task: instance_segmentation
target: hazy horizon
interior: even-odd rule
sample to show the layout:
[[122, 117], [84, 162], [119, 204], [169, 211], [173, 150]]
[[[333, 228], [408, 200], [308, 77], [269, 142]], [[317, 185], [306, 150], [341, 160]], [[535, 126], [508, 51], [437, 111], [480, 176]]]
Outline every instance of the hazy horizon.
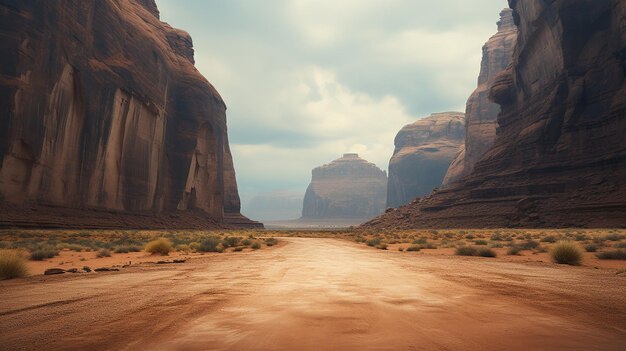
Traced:
[[226, 102], [229, 135], [244, 214], [254, 195], [278, 190], [304, 194], [313, 168], [337, 159], [345, 152], [356, 152], [385, 171], [392, 153], [394, 136], [402, 126], [436, 112], [465, 110], [465, 102], [476, 86], [483, 45], [496, 31], [500, 11], [508, 5], [506, 1], [482, 0], [478, 1], [442, 0], [435, 6], [425, 1], [396, 0], [383, 3], [375, 1], [265, 1], [191, 1], [157, 0], [163, 21], [190, 33], [194, 43], [196, 67], [215, 86]]

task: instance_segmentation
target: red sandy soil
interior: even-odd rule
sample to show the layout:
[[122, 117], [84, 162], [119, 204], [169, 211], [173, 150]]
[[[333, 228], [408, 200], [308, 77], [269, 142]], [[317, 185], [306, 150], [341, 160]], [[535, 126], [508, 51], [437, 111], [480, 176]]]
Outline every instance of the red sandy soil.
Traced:
[[615, 274], [614, 270], [567, 266], [535, 262], [509, 262], [487, 258], [414, 254], [377, 250], [343, 240], [315, 238], [283, 238], [287, 245], [252, 252], [204, 256], [179, 265], [144, 265], [110, 273], [39, 276], [0, 282], [0, 330], [3, 350], [402, 350], [623, 350], [626, 343], [626, 274]]

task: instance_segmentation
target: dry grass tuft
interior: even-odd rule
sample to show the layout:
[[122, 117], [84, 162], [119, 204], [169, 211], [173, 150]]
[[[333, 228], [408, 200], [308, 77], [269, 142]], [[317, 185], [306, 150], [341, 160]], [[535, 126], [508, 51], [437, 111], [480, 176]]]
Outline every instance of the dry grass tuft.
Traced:
[[173, 246], [170, 240], [166, 238], [161, 238], [148, 242], [145, 246], [145, 251], [154, 254], [168, 255], [172, 251], [174, 250]]
[[577, 245], [570, 241], [560, 241], [553, 247], [551, 252], [551, 256], [554, 262], [561, 264], [576, 265], [580, 265], [582, 258], [582, 253]]
[[0, 280], [17, 278], [27, 276], [28, 272], [26, 265], [26, 260], [24, 256], [21, 251], [15, 250], [0, 250]]

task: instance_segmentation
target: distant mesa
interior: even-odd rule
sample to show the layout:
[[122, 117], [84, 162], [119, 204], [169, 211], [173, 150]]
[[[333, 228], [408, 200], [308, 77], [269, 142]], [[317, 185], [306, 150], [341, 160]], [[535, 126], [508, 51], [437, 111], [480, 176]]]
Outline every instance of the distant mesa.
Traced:
[[313, 169], [312, 174], [312, 180], [305, 194], [302, 212], [302, 219], [366, 219], [374, 217], [383, 213], [385, 209], [387, 178], [386, 172], [380, 169], [375, 165], [361, 158], [355, 153], [346, 153], [340, 158], [320, 167]]
[[295, 192], [283, 191], [272, 191], [258, 194], [252, 198], [248, 204], [243, 209], [244, 214], [253, 219], [265, 222], [270, 221], [282, 221], [295, 220], [301, 217], [304, 194]]
[[449, 167], [463, 143], [465, 132], [464, 114], [460, 112], [446, 112], [444, 113], [435, 113], [428, 117], [419, 120], [402, 128], [395, 138], [395, 148], [394, 153], [389, 163], [389, 176], [387, 198], [387, 207], [398, 207], [408, 203], [418, 197], [428, 194], [435, 188], [440, 186]]
[[478, 79], [478, 85], [467, 101], [465, 119], [465, 141], [459, 150], [444, 179], [443, 185], [447, 185], [471, 173], [475, 165], [493, 144], [496, 136], [497, 118], [500, 111], [500, 106], [489, 99], [489, 89], [494, 82], [498, 74], [506, 69], [511, 61], [517, 38], [517, 29], [513, 20], [513, 11], [505, 8], [500, 14], [497, 33], [488, 40], [483, 47], [483, 53], [480, 73]]

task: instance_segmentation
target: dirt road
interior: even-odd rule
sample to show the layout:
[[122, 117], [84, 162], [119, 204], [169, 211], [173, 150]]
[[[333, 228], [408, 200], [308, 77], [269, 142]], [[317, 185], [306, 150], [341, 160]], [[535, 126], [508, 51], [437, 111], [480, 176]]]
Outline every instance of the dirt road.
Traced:
[[256, 252], [213, 255], [180, 265], [128, 268], [124, 272], [42, 277], [0, 282], [0, 349], [7, 350], [490, 350], [626, 350], [626, 276], [616, 276], [613, 270], [595, 270], [591, 268], [504, 262], [486, 258], [436, 257], [415, 253], [385, 252], [339, 240], [289, 238], [286, 245]]

